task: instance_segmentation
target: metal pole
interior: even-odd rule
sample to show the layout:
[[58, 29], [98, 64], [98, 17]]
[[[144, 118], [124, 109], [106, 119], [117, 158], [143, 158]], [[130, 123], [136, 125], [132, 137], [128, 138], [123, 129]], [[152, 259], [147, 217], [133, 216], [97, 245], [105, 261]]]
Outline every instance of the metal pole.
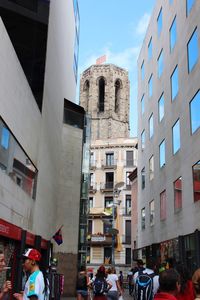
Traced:
[[[115, 266], [115, 236], [113, 231], [112, 236], [112, 265]], [[115, 218], [114, 213], [114, 198], [113, 196], [113, 200], [112, 215], [112, 229], [114, 229], [114, 216]]]

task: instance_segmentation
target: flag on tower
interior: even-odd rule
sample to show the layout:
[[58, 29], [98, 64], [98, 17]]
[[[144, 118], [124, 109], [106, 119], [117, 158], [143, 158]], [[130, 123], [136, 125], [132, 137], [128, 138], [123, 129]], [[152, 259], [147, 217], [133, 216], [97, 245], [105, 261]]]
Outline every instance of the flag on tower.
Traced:
[[63, 243], [62, 232], [62, 227], [64, 226], [61, 226], [58, 230], [53, 236], [53, 238], [57, 244], [57, 245], [61, 245]]
[[104, 55], [96, 59], [96, 63], [97, 65], [102, 64], [106, 62], [106, 55]]

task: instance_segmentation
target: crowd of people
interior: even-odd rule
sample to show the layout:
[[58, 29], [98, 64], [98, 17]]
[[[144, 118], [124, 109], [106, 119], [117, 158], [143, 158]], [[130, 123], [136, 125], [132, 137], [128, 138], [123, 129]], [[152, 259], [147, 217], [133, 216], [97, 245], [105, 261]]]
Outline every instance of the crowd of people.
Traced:
[[[128, 272], [127, 277], [129, 295], [133, 297], [133, 300], [195, 300], [200, 299], [200, 268], [196, 270], [191, 277], [186, 267], [181, 263], [173, 265], [169, 262], [158, 267], [152, 265], [145, 268], [143, 261], [139, 259], [134, 267]], [[77, 286], [77, 300], [86, 300], [90, 299], [101, 300], [118, 300], [120, 296], [123, 299], [124, 289], [124, 277], [122, 271], [120, 271], [119, 275], [116, 275], [116, 271], [114, 267], [106, 269], [102, 264], [97, 271], [96, 275], [91, 278], [88, 277], [86, 269], [80, 271], [78, 275]], [[84, 288], [79, 278], [85, 278]]]

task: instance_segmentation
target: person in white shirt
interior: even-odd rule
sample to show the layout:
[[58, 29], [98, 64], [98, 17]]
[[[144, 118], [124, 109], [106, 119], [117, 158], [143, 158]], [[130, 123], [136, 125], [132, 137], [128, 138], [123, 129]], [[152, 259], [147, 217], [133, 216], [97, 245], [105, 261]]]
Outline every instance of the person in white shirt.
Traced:
[[116, 271], [114, 267], [107, 269], [107, 282], [111, 284], [112, 286], [109, 290], [107, 294], [107, 299], [110, 300], [118, 300], [119, 297], [122, 293], [121, 287], [119, 283], [118, 276], [116, 275]]

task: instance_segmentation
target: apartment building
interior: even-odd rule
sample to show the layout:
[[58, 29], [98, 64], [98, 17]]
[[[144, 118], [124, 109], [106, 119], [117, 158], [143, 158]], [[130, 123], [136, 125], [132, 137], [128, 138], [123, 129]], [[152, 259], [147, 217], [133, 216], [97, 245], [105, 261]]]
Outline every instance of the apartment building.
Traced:
[[[110, 64], [104, 64], [100, 65], [93, 65], [82, 73], [80, 84], [80, 103], [90, 116], [91, 120], [90, 170], [89, 202], [88, 229], [88, 242], [87, 265], [90, 271], [94, 272], [99, 265], [103, 263], [107, 265], [113, 263], [112, 251], [114, 247], [114, 262], [118, 268], [125, 269], [129, 268], [131, 264], [131, 190], [130, 182], [128, 177], [135, 167], [137, 163], [137, 149], [136, 151], [137, 138], [129, 138], [129, 81], [127, 71], [117, 66]], [[115, 198], [115, 187], [121, 186], [121, 190], [119, 195]], [[113, 236], [112, 232], [113, 228], [119, 233]]]
[[[13, 265], [13, 274], [16, 278], [17, 285], [15, 289], [21, 291], [21, 272], [16, 274], [20, 267], [19, 255], [23, 252], [25, 247], [35, 247], [42, 251], [45, 260], [44, 265], [48, 267], [51, 243], [54, 243], [54, 249], [53, 253], [58, 259], [58, 271], [64, 274], [69, 280], [65, 280], [64, 294], [72, 295], [75, 290], [75, 283], [78, 254], [79, 216], [81, 181], [82, 152], [85, 123], [84, 119], [85, 111], [74, 103], [75, 98], [77, 74], [79, 29], [79, 17], [78, 2], [70, 0], [49, 1], [37, 0], [32, 1], [14, 0], [5, 0], [0, 2], [0, 37], [1, 41], [0, 54], [0, 66], [1, 70], [0, 83], [0, 189], [0, 248], [5, 251], [7, 264], [13, 256], [17, 265]], [[60, 247], [55, 244], [51, 237], [62, 225], [63, 243]]]
[[200, 179], [200, 156], [199, 152], [200, 144], [200, 98], [199, 85], [200, 63], [199, 55], [200, 43], [200, 22], [199, 18], [200, 10], [200, 2], [195, 0], [179, 1], [171, 1], [157, 0], [138, 59], [138, 135], [139, 139], [138, 158], [138, 243], [134, 251], [139, 256], [148, 259], [152, 257], [157, 258], [162, 262], [168, 259], [179, 260], [187, 264], [189, 269], [193, 270], [200, 265], [199, 249], [200, 243], [200, 199], [199, 195]]

